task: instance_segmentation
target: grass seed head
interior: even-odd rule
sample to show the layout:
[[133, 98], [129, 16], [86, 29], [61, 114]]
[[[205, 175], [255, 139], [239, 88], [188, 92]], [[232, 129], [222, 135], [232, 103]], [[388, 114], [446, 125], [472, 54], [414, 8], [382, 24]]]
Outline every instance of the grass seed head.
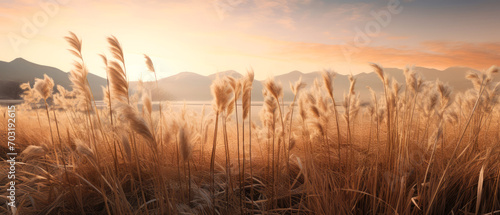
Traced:
[[44, 79], [40, 79], [36, 78], [35, 81], [34, 88], [44, 100], [48, 100], [47, 99], [52, 93], [54, 85], [54, 83], [53, 79], [48, 76], [49, 75], [44, 74]]

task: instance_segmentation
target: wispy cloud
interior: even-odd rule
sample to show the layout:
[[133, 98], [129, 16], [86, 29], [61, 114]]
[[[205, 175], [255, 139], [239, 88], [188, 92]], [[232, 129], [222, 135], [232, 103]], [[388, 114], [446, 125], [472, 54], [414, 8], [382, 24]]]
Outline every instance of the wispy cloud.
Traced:
[[[357, 65], [367, 64], [371, 62], [381, 63], [385, 66], [396, 67], [403, 67], [410, 64], [427, 67], [439, 68], [443, 69], [448, 67], [457, 66], [464, 66], [481, 69], [500, 64], [500, 43], [479, 43], [457, 42], [429, 41], [421, 44], [421, 46], [412, 48], [394, 47], [365, 47], [357, 54], [353, 58], [352, 64]], [[316, 43], [290, 42], [281, 41], [281, 42], [274, 41], [275, 47], [275, 51], [269, 55], [276, 55], [283, 59], [306, 61], [320, 65], [324, 65], [333, 62], [342, 63], [346, 62], [341, 51], [342, 45], [329, 45]]]

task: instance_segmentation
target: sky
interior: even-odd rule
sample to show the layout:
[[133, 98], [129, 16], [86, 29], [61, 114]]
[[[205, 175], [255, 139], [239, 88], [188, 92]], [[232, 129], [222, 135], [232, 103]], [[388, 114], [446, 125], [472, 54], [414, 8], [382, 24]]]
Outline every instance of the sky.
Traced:
[[105, 68], [98, 54], [110, 55], [106, 38], [112, 35], [116, 36], [124, 48], [127, 71], [130, 80], [142, 79], [147, 81], [155, 78], [145, 66], [143, 54], [150, 55], [160, 79], [185, 71], [206, 75], [221, 71], [235, 70], [243, 74], [252, 67], [258, 80], [296, 70], [308, 72], [330, 69], [342, 74], [370, 72], [369, 63], [378, 63], [385, 67], [417, 66], [440, 69], [456, 66], [464, 66], [481, 70], [500, 64], [500, 1], [492, 0], [467, 1], [463, 0], [306, 0], [169, 0], [164, 1], [146, 0], [113, 0], [93, 1], [71, 0], [0, 0], [0, 61], [9, 61], [20, 57], [36, 63], [55, 67], [70, 72], [74, 58], [68, 51], [69, 46], [64, 39], [72, 31], [82, 39], [84, 60], [91, 73], [105, 77]]

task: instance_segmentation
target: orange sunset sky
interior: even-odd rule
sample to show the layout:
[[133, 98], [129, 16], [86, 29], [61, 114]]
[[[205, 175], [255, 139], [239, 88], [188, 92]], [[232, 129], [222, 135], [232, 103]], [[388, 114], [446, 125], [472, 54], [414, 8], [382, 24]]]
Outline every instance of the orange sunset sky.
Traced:
[[310, 72], [328, 68], [343, 74], [369, 72], [368, 62], [379, 63], [385, 67], [402, 67], [412, 65], [441, 69], [453, 66], [465, 66], [481, 70], [500, 63], [500, 1], [488, 0], [467, 1], [463, 0], [369, 0], [197, 0], [172, 1], [137, 0], [105, 1], [57, 0], [0, 0], [1, 61], [10, 61], [18, 57], [40, 64], [56, 67], [64, 71], [70, 71], [73, 58], [67, 50], [68, 46], [63, 37], [72, 31], [82, 38], [84, 57], [90, 72], [105, 77], [104, 67], [98, 54], [108, 54], [106, 36], [115, 35], [124, 48], [130, 79], [135, 80], [141, 77], [147, 80], [152, 78], [144, 64], [143, 54], [147, 54], [152, 58], [160, 78], [186, 71], [207, 75], [218, 71], [233, 70], [243, 73], [250, 67], [254, 68], [257, 80], [295, 70]]

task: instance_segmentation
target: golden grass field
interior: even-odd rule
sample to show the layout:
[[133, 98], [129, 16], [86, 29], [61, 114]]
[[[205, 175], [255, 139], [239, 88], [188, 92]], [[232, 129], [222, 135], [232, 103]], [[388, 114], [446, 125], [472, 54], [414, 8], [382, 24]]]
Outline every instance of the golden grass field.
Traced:
[[[71, 74], [72, 91], [57, 87], [58, 93], [53, 92], [54, 84], [50, 77], [35, 80], [34, 87], [24, 83], [24, 104], [16, 106], [16, 146], [19, 153], [16, 170], [16, 209], [2, 204], [0, 214], [35, 214], [493, 214], [500, 213], [499, 193], [500, 173], [500, 127], [498, 101], [500, 86], [491, 76], [498, 71], [496, 66], [482, 73], [470, 73], [467, 77], [475, 86], [465, 92], [454, 92], [440, 81], [426, 82], [410, 69], [405, 71], [405, 88], [385, 75], [382, 66], [372, 65], [385, 89], [383, 93], [373, 93], [370, 104], [361, 106], [358, 93], [354, 91], [356, 80], [350, 77], [351, 87], [342, 100], [333, 97], [335, 73], [325, 71], [313, 86], [306, 86], [299, 80], [291, 85], [295, 98], [292, 104], [285, 106], [282, 98], [283, 86], [270, 79], [264, 83], [264, 102], [258, 123], [250, 121], [253, 70], [242, 78], [220, 77], [212, 83], [213, 106], [204, 108], [202, 113], [187, 110], [175, 111], [165, 102], [160, 103], [160, 111], [153, 111], [150, 93], [141, 86], [136, 94], [130, 96], [122, 47], [115, 37], [108, 38], [112, 58], [103, 57], [108, 73], [108, 87], [104, 89], [106, 108], [97, 108], [86, 77], [88, 72], [81, 54], [81, 40], [72, 33], [67, 38], [76, 61]], [[9, 179], [1, 177], [0, 200], [7, 202]], [[3, 131], [8, 127], [8, 109], [3, 107], [0, 123]], [[1, 144], [2, 159], [6, 161], [7, 145]], [[145, 55], [149, 71], [155, 72], [152, 61]], [[1, 172], [8, 172], [9, 163], [1, 162]], [[6, 132], [2, 132], [2, 140], [7, 139]]]

